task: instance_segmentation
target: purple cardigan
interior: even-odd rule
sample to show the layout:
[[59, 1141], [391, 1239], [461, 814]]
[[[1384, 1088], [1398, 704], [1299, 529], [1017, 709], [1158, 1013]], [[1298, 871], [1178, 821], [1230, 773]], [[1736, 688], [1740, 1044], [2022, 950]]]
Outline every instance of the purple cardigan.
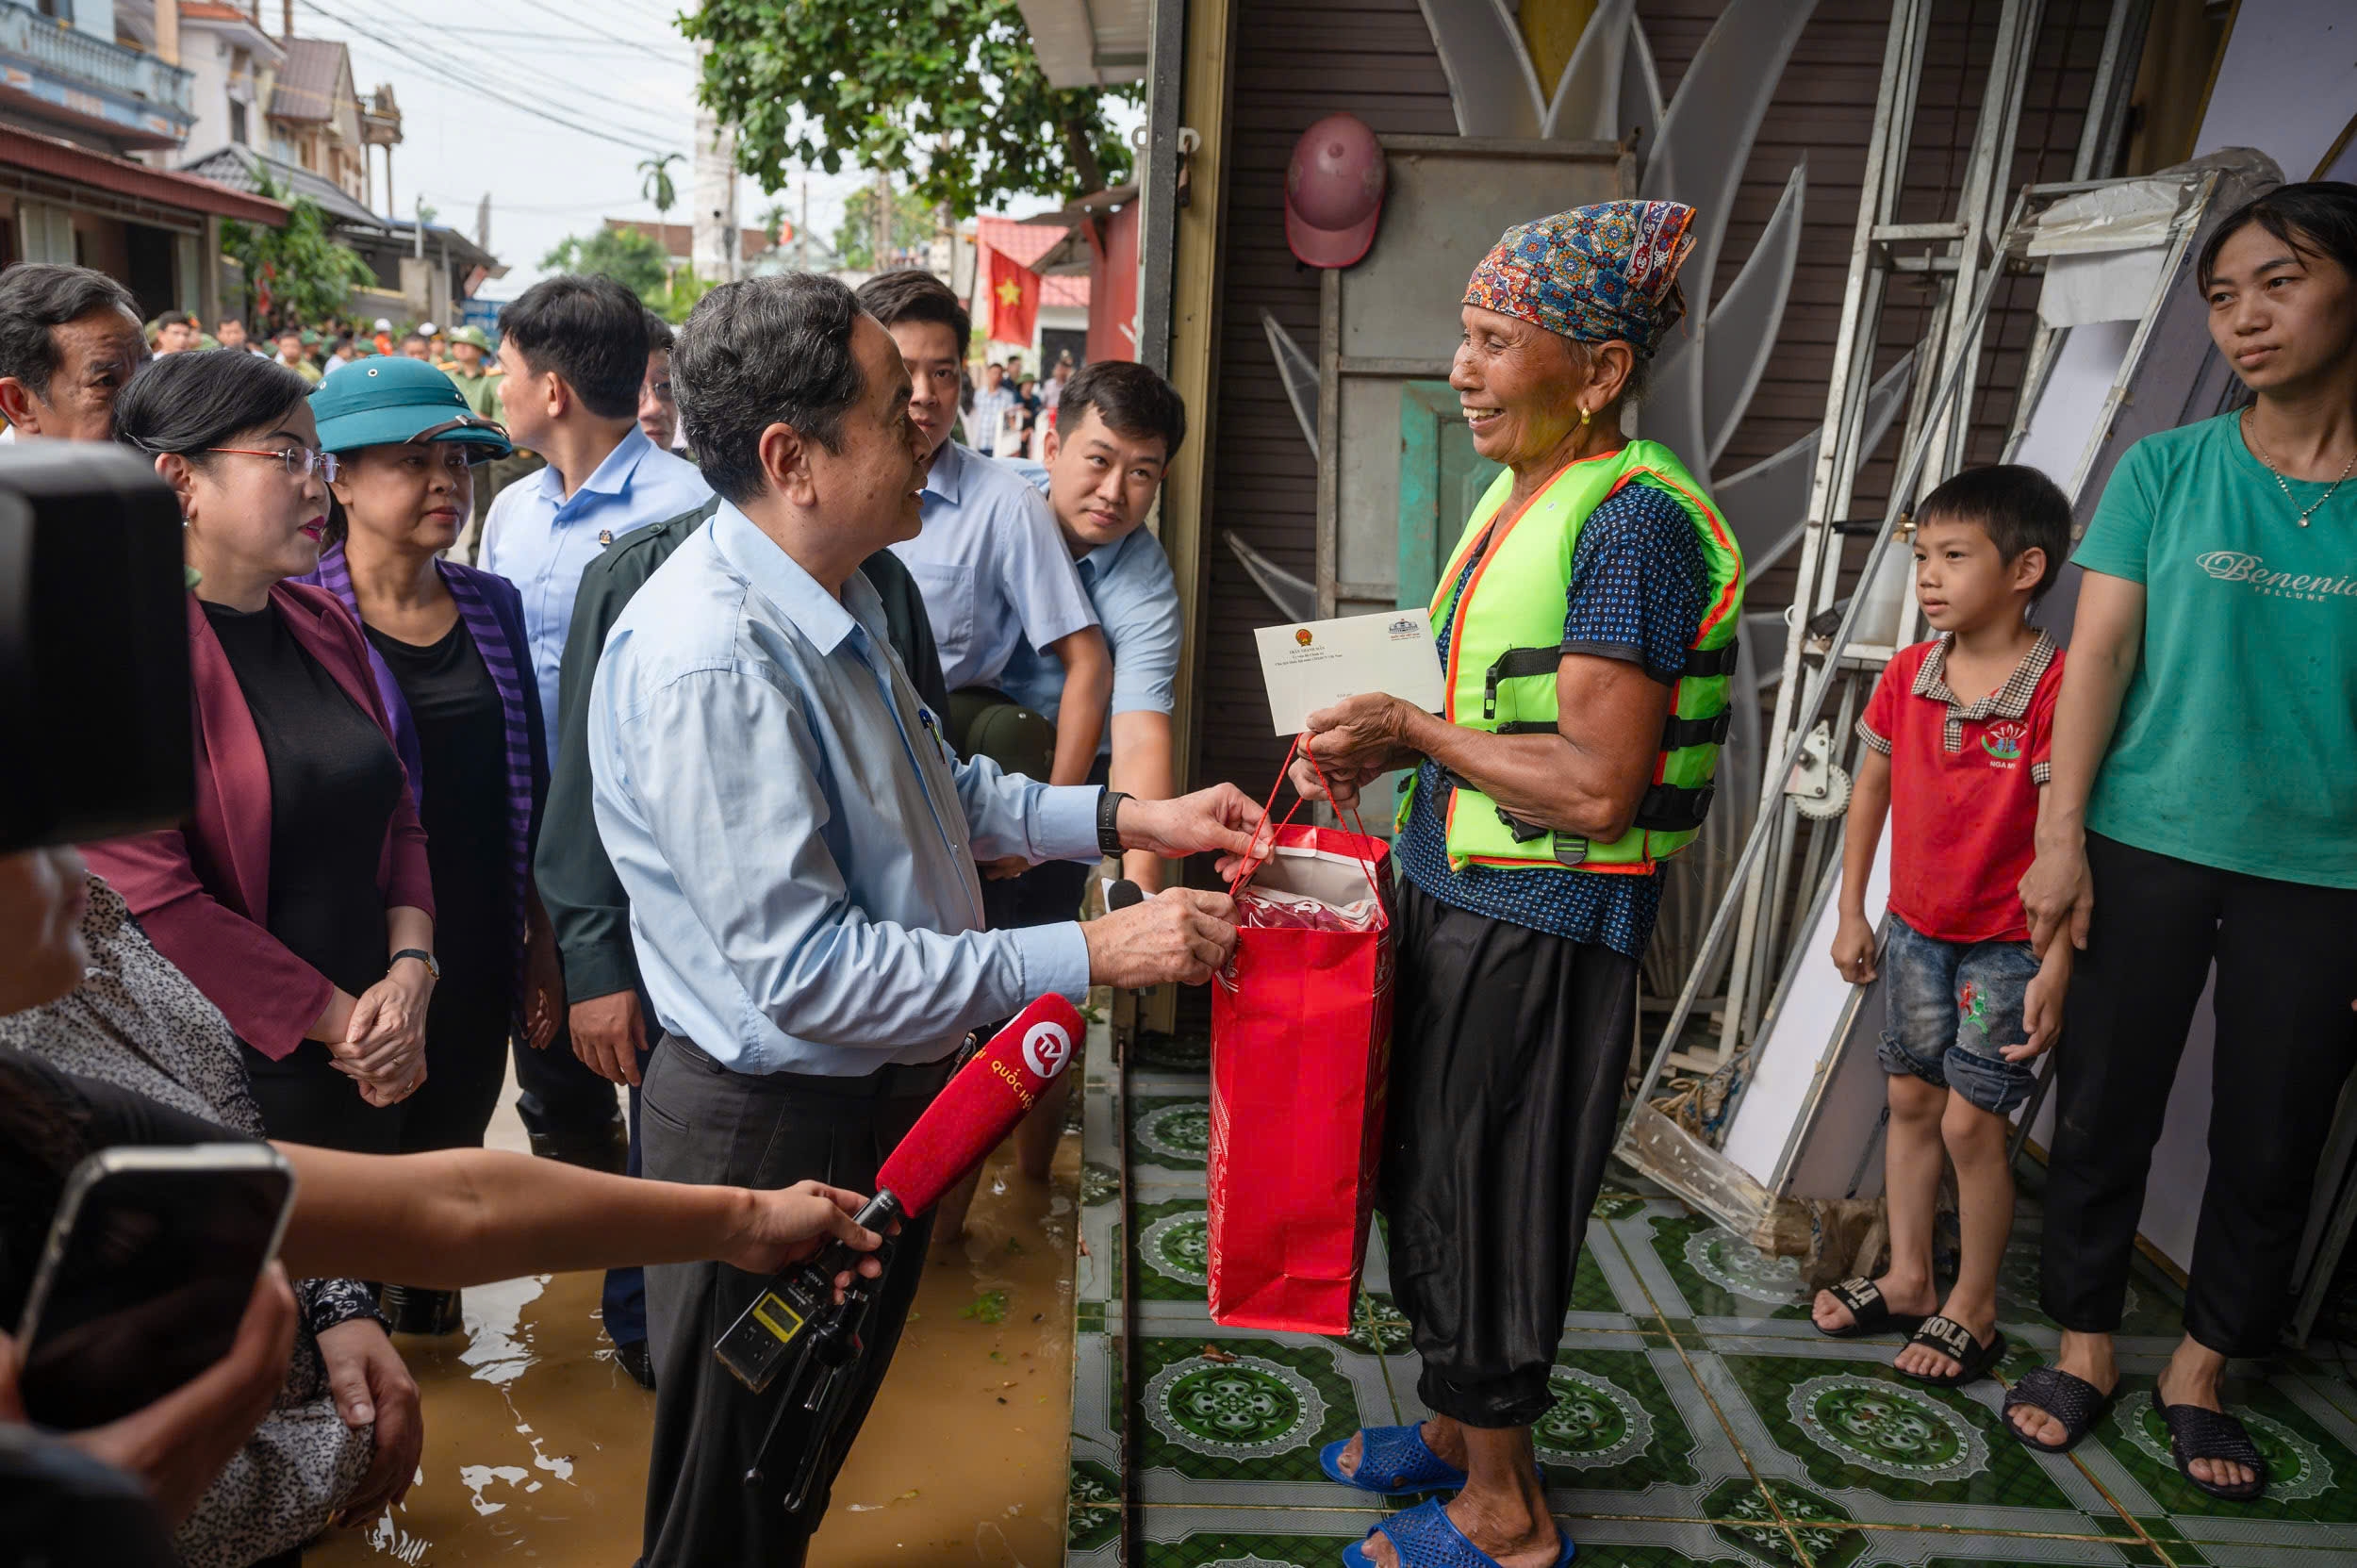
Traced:
[[[527, 909], [531, 860], [549, 782], [545, 731], [536, 685], [528, 666], [529, 652], [519, 592], [504, 577], [445, 559], [436, 563], [499, 693], [505, 718], [509, 858], [516, 910]], [[391, 722], [395, 747], [407, 769], [421, 816], [427, 787], [415, 722], [395, 677], [372, 646], [367, 644], [370, 668]], [[313, 583], [334, 593], [357, 623], [361, 618], [341, 542], [322, 552], [317, 570], [295, 581]], [[521, 1015], [525, 923], [519, 920], [515, 935], [516, 1006]]]

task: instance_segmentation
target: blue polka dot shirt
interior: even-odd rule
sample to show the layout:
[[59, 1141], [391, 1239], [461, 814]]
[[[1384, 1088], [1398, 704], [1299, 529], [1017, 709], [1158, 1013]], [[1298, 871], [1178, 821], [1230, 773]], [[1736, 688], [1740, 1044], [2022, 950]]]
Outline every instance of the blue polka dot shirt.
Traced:
[[[1640, 477], [1598, 505], [1584, 525], [1574, 556], [1562, 650], [1637, 663], [1664, 684], [1674, 682], [1699, 627], [1708, 590], [1708, 567], [1686, 512], [1669, 493]], [[1474, 865], [1452, 870], [1445, 849], [1444, 804], [1448, 786], [1436, 765], [1427, 760], [1419, 768], [1413, 807], [1395, 847], [1401, 872], [1425, 892], [1457, 908], [1641, 958], [1660, 905], [1660, 876], [1586, 873], [1560, 867], [1508, 869]], [[1459, 573], [1449, 604], [1462, 594], [1478, 550]], [[1437, 652], [1445, 667], [1450, 628], [1437, 626]]]

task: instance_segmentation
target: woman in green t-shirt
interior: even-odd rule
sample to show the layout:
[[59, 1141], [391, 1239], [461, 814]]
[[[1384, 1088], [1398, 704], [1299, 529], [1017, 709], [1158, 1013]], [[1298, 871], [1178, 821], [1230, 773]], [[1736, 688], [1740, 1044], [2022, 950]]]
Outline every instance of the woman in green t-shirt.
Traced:
[[2266, 1467], [2242, 1423], [2219, 1410], [2227, 1358], [2268, 1355], [2277, 1344], [2318, 1161], [2357, 1041], [2357, 185], [2324, 182], [2282, 187], [2228, 215], [2202, 247], [2197, 271], [2216, 347], [2256, 398], [2246, 409], [2142, 439], [2121, 457], [2076, 555], [2085, 572], [2056, 718], [2035, 864], [2020, 888], [2038, 946], [2060, 931], [2082, 949], [2068, 1002], [2045, 1218], [2042, 1307], [2064, 1329], [2059, 1365], [2033, 1370], [2007, 1397], [2007, 1416], [2025, 1444], [2058, 1452], [2081, 1437], [2118, 1386], [2113, 1349], [2150, 1166], [2192, 1015], [2214, 964], [2216, 1047], [2207, 1178], [2184, 1308], [2185, 1334], [2153, 1393], [2186, 1478], [2211, 1495], [2244, 1501], [2265, 1490]]

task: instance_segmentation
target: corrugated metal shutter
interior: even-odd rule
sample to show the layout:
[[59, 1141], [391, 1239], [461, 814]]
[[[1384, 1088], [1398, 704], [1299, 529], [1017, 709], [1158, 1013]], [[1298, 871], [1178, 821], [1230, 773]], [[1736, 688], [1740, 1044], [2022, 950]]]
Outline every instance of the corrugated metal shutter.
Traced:
[[1266, 308], [1313, 355], [1318, 337], [1320, 273], [1294, 261], [1283, 234], [1283, 182], [1293, 145], [1309, 124], [1330, 113], [1347, 110], [1379, 134], [1456, 135], [1446, 82], [1415, 0], [1253, 0], [1238, 15], [1223, 285], [1220, 376], [1205, 549], [1210, 575], [1202, 664], [1204, 692], [1196, 780], [1233, 780], [1257, 796], [1273, 781], [1287, 743], [1273, 736], [1251, 629], [1278, 618], [1218, 536], [1231, 531], [1288, 570], [1313, 577], [1317, 470], [1279, 384], [1260, 320]]

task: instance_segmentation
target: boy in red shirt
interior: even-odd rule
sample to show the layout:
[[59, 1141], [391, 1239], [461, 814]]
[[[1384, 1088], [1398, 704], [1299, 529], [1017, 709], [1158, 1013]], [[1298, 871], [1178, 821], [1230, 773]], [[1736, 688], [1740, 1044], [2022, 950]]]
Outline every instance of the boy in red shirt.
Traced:
[[[2009, 465], [1965, 470], [1920, 503], [1913, 545], [1917, 598], [1938, 638], [1900, 651], [1885, 669], [1857, 729], [1867, 747], [1848, 815], [1835, 963], [1845, 979], [1862, 986], [1877, 978], [1876, 936], [1863, 901], [1887, 812], [1892, 818], [1887, 937], [1881, 957], [1887, 1021], [1878, 1058], [1888, 1077], [1886, 1193], [1892, 1265], [1879, 1279], [1852, 1279], [1818, 1296], [1812, 1315], [1820, 1332], [1844, 1338], [1895, 1327], [1912, 1333], [1894, 1363], [1902, 1375], [1937, 1386], [1957, 1386], [1986, 1375], [2004, 1350], [1996, 1323], [1996, 1280], [2013, 1218], [2014, 1190], [2006, 1151], [2008, 1120], [2036, 1082], [2029, 1063], [2055, 1039], [2073, 951], [2068, 939], [2050, 942], [2042, 964], [2034, 950], [2017, 885], [2029, 867], [2064, 654], [2024, 617], [2059, 573], [2069, 546], [2070, 507], [2063, 493], [2036, 469]], [[1957, 1167], [1961, 1251], [1957, 1279], [1943, 1303], [1935, 1294], [1932, 1236], [1944, 1153]]]

